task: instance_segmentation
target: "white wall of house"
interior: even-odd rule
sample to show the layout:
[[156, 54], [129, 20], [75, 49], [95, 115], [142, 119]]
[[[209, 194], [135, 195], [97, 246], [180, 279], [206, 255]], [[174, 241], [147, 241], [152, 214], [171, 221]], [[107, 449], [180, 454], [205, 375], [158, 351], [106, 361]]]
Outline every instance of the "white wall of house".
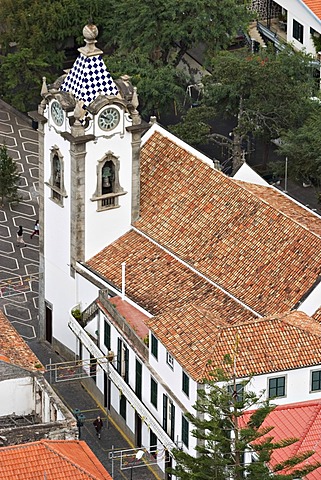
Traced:
[[312, 376], [312, 372], [320, 371], [321, 376], [321, 363], [320, 366], [314, 366], [301, 368], [285, 371], [275, 372], [268, 374], [260, 375], [253, 377], [247, 387], [248, 391], [253, 391], [259, 394], [259, 392], [264, 392], [262, 399], [268, 399], [269, 383], [269, 379], [284, 377], [285, 379], [285, 395], [273, 399], [273, 403], [281, 405], [312, 400], [321, 398], [321, 390], [313, 391], [311, 390], [312, 386], [311, 380]]
[[[99, 347], [103, 355], [107, 355], [108, 350], [104, 343], [104, 323], [107, 321], [110, 326], [110, 337], [111, 341], [110, 350], [114, 352], [115, 357], [110, 368], [117, 368], [118, 338], [121, 338], [124, 346], [128, 348], [129, 368], [128, 383], [132, 390], [135, 391], [136, 385], [136, 359], [142, 364], [142, 402], [148, 409], [152, 417], [156, 418], [159, 424], [163, 426], [163, 396], [166, 395], [169, 403], [173, 403], [175, 408], [174, 441], [178, 441], [181, 446], [182, 420], [182, 415], [187, 411], [192, 411], [192, 406], [196, 399], [197, 383], [190, 379], [190, 392], [189, 399], [182, 390], [182, 369], [176, 361], [174, 365], [174, 370], [170, 369], [166, 361], [166, 350], [160, 343], [159, 356], [159, 360], [155, 362], [152, 355], [150, 358], [151, 362], [146, 361], [134, 350], [129, 342], [122, 338], [122, 333], [113, 324], [108, 314], [99, 313], [99, 320], [96, 316], [86, 327], [86, 331], [97, 338], [96, 332], [99, 331]], [[126, 408], [126, 425], [134, 435], [135, 430], [135, 411], [128, 400]], [[120, 415], [120, 391], [111, 383], [111, 405], [116, 412]], [[148, 418], [145, 418], [142, 427], [142, 443], [146, 448], [150, 448], [150, 430]], [[157, 406], [153, 405], [151, 401], [151, 378], [157, 383]], [[97, 376], [96, 386], [103, 392], [104, 388], [103, 374]], [[189, 451], [192, 452], [195, 446], [195, 439], [189, 434]], [[160, 467], [165, 468], [164, 459], [162, 455], [159, 460]], [[90, 358], [87, 350], [83, 347], [83, 358]], [[170, 431], [170, 426], [168, 426], [168, 434]]]
[[[275, 2], [288, 11], [287, 28], [287, 41], [293, 44], [296, 49], [300, 50], [305, 49], [309, 53], [315, 54], [315, 50], [313, 42], [311, 38], [310, 29], [311, 27], [317, 32], [321, 33], [321, 21], [305, 4], [302, 0], [278, 0]], [[295, 20], [303, 26], [303, 36], [302, 43], [293, 37], [293, 20]]]
[[16, 378], [0, 381], [0, 416], [5, 416], [13, 414], [18, 415], [27, 415], [32, 413], [35, 408], [34, 389], [32, 377], [23, 377], [19, 378]]

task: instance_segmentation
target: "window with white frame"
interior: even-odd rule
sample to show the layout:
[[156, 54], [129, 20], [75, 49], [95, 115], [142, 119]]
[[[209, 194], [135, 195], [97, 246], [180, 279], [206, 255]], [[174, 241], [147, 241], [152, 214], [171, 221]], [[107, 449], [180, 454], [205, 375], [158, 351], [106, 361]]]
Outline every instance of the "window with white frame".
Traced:
[[311, 371], [311, 390], [312, 392], [321, 390], [321, 370]]
[[294, 19], [293, 20], [293, 38], [294, 38], [298, 41], [303, 44], [303, 35], [304, 29], [303, 25]]
[[158, 384], [151, 376], [151, 383], [150, 400], [152, 405], [157, 409], [158, 391]]
[[231, 394], [235, 402], [242, 402], [244, 397], [244, 385], [241, 383], [237, 383], [234, 385], [228, 385], [228, 390], [229, 394]]
[[281, 376], [279, 377], [274, 377], [269, 379], [268, 382], [268, 398], [284, 397], [286, 394], [286, 380], [285, 376]]
[[124, 379], [127, 384], [129, 381], [129, 351], [128, 347], [124, 344], [120, 338], [118, 338], [117, 343], [118, 343], [117, 348], [117, 371]]
[[166, 363], [171, 367], [169, 368], [174, 369], [174, 360], [171, 354], [167, 351], [166, 354]]
[[189, 446], [189, 423], [187, 419], [183, 416], [182, 417], [182, 441], [184, 445], [188, 448]]
[[158, 359], [158, 341], [156, 337], [152, 334], [151, 335], [151, 352], [153, 356], [157, 359]]
[[189, 397], [189, 377], [183, 370], [182, 375], [182, 389], [185, 394]]

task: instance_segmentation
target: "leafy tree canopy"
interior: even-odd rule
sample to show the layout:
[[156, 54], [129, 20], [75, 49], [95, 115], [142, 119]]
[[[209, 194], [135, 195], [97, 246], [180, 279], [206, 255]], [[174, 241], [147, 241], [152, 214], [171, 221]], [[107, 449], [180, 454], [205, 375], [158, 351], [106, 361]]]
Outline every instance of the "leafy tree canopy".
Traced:
[[33, 53], [31, 49], [24, 48], [13, 54], [9, 54], [3, 58], [0, 64], [0, 76], [2, 81], [0, 83], [0, 94], [9, 103], [21, 111], [27, 111], [29, 106], [31, 105], [35, 98], [39, 98], [39, 94], [41, 87], [41, 78], [45, 73], [48, 65], [43, 56], [34, 57]]
[[[298, 128], [313, 109], [313, 103], [310, 99], [315, 85], [312, 58], [304, 53], [294, 52], [290, 46], [278, 53], [272, 50], [265, 51], [259, 54], [251, 54], [244, 50], [234, 52], [226, 51], [218, 53], [212, 60], [211, 67], [212, 75], [204, 76], [203, 81], [204, 85], [202, 103], [207, 106], [213, 107], [219, 116], [232, 119], [237, 122], [231, 139], [222, 138], [218, 135], [211, 135], [210, 140], [221, 145], [227, 145], [231, 152], [234, 170], [242, 163], [242, 151], [245, 141], [250, 137], [260, 137], [269, 145], [270, 141], [279, 137], [289, 130]], [[195, 140], [193, 135], [190, 139], [188, 135], [184, 139], [188, 142]], [[189, 132], [193, 133], [193, 127], [190, 123]], [[196, 118], [195, 130], [198, 122]]]
[[314, 83], [312, 73], [312, 58], [304, 53], [294, 51], [289, 47], [278, 53], [271, 50], [257, 55], [249, 55], [245, 52], [239, 54], [230, 52], [223, 52], [215, 57], [212, 62], [212, 76], [205, 77], [205, 102], [216, 107], [222, 114], [237, 117], [239, 123], [234, 131], [242, 135], [252, 134], [263, 136], [269, 139], [278, 138], [281, 133], [302, 124], [302, 120], [310, 110], [311, 106], [309, 98], [312, 94]]
[[[307, 183], [312, 182], [313, 186], [321, 187], [321, 146], [319, 141], [321, 134], [321, 105], [315, 102], [312, 114], [305, 120], [303, 125], [297, 129], [288, 132], [282, 136], [282, 141], [279, 147], [279, 153], [288, 158], [288, 175], [295, 180], [299, 180]], [[276, 174], [284, 171], [284, 161], [271, 165]]]
[[5, 145], [0, 145], [0, 194], [1, 204], [3, 205], [5, 197], [9, 201], [18, 201], [18, 197], [17, 192], [20, 175], [18, 172], [16, 163], [14, 161], [8, 154], [7, 149]]
[[216, 51], [229, 45], [242, 27], [246, 29], [251, 15], [248, 8], [249, 2], [245, 0], [209, 0], [205, 2], [201, 0], [181, 0], [177, 3], [170, 0], [165, 0], [161, 2], [155, 2], [151, 0], [138, 0], [132, 3], [125, 0], [113, 0], [108, 8], [104, 8], [105, 16], [100, 20], [103, 28], [103, 38], [106, 44], [114, 46], [122, 52], [129, 52], [139, 48], [150, 58], [161, 60], [165, 65], [173, 60], [176, 65], [187, 50], [202, 43], [206, 46], [206, 52], [210, 56]]
[[[303, 476], [321, 465], [316, 462], [300, 465], [303, 461], [311, 456], [314, 452], [308, 451], [302, 455], [290, 457], [283, 462], [276, 465], [272, 471], [268, 466], [274, 451], [294, 443], [299, 439], [289, 438], [276, 442], [273, 437], [273, 427], [264, 427], [263, 423], [266, 417], [276, 407], [266, 402], [262, 402], [259, 396], [247, 389], [250, 380], [242, 382], [242, 390], [236, 386], [235, 379], [225, 373], [218, 371], [213, 375], [212, 379], [204, 381], [204, 388], [199, 391], [199, 396], [195, 406], [195, 415], [187, 412], [186, 417], [194, 427], [192, 434], [198, 441], [195, 449], [197, 454], [193, 457], [183, 450], [175, 449], [173, 453], [177, 465], [170, 471], [182, 479], [213, 480], [240, 480], [244, 478], [251, 480], [269, 480], [273, 477], [279, 480], [291, 480]], [[244, 413], [256, 404], [257, 408], [250, 416], [249, 420], [246, 424], [240, 420]], [[244, 463], [245, 453], [250, 451], [254, 452], [257, 460], [249, 464]]]
[[[12, 51], [12, 41], [17, 45], [14, 55], [21, 49], [27, 49], [31, 51], [35, 62], [47, 62], [45, 75], [50, 81], [61, 72], [66, 49], [83, 45], [82, 28], [91, 18], [100, 30], [98, 42], [111, 53], [116, 53], [123, 68], [121, 75], [125, 72], [133, 77], [134, 83], [139, 66], [141, 76], [139, 86], [145, 110], [149, 110], [149, 114], [168, 106], [167, 97], [172, 96], [176, 102], [182, 95], [179, 90], [185, 87], [184, 81], [180, 87], [177, 75], [172, 71], [186, 51], [202, 42], [206, 45], [208, 55], [228, 45], [241, 27], [247, 25], [249, 17], [246, 0], [209, 0], [205, 2], [201, 0], [183, 0], [176, 2], [169, 0], [156, 3], [149, 0], [139, 0], [132, 2], [125, 0], [93, 0], [89, 2], [82, 0], [52, 0], [44, 2], [40, 0], [0, 0], [0, 20], [2, 27], [2, 55]], [[13, 101], [14, 106], [30, 103], [30, 98]], [[5, 80], [3, 87], [4, 92], [9, 90]], [[38, 102], [34, 99], [33, 109]], [[107, 61], [108, 66], [114, 62]], [[135, 67], [134, 58], [138, 61]], [[116, 73], [109, 67], [113, 75]], [[153, 82], [150, 87], [147, 83]]]
[[114, 79], [124, 74], [130, 74], [132, 83], [138, 88], [139, 98], [140, 104], [139, 109], [141, 113], [147, 117], [150, 115], [156, 115], [159, 119], [162, 113], [182, 105], [187, 81], [183, 73], [170, 64], [165, 65], [158, 61], [151, 62], [139, 48], [125, 55], [118, 52], [104, 59], [109, 70], [113, 72]]

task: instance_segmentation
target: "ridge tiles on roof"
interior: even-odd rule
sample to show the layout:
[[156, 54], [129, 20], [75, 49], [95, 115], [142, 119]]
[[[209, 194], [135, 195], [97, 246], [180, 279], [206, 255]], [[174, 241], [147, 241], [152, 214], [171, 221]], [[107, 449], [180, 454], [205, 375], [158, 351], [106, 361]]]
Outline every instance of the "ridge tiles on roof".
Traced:
[[321, 352], [321, 326], [315, 321], [302, 312], [291, 312], [273, 317], [257, 319], [235, 325], [231, 325], [216, 319], [212, 312], [207, 312], [192, 305], [188, 305], [180, 309], [151, 318], [146, 322], [154, 334], [165, 347], [194, 380], [199, 381], [208, 376], [213, 369], [221, 367], [225, 356], [234, 352], [237, 341], [238, 349], [236, 367], [236, 373], [238, 377], [244, 377], [320, 364]]

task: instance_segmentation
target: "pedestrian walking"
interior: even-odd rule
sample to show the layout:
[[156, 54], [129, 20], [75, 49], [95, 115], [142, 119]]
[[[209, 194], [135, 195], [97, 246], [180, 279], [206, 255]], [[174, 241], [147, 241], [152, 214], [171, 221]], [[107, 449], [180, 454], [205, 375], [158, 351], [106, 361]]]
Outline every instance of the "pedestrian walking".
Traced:
[[95, 426], [96, 432], [96, 434], [100, 440], [101, 436], [101, 431], [103, 426], [103, 422], [100, 416], [97, 416], [97, 417], [93, 423], [93, 425]]
[[17, 232], [17, 246], [25, 246], [23, 238], [23, 227], [21, 226], [19, 226], [19, 228]]
[[34, 226], [34, 230], [32, 234], [30, 236], [31, 240], [32, 239], [34, 235], [39, 235], [39, 220], [36, 220], [36, 222]]

